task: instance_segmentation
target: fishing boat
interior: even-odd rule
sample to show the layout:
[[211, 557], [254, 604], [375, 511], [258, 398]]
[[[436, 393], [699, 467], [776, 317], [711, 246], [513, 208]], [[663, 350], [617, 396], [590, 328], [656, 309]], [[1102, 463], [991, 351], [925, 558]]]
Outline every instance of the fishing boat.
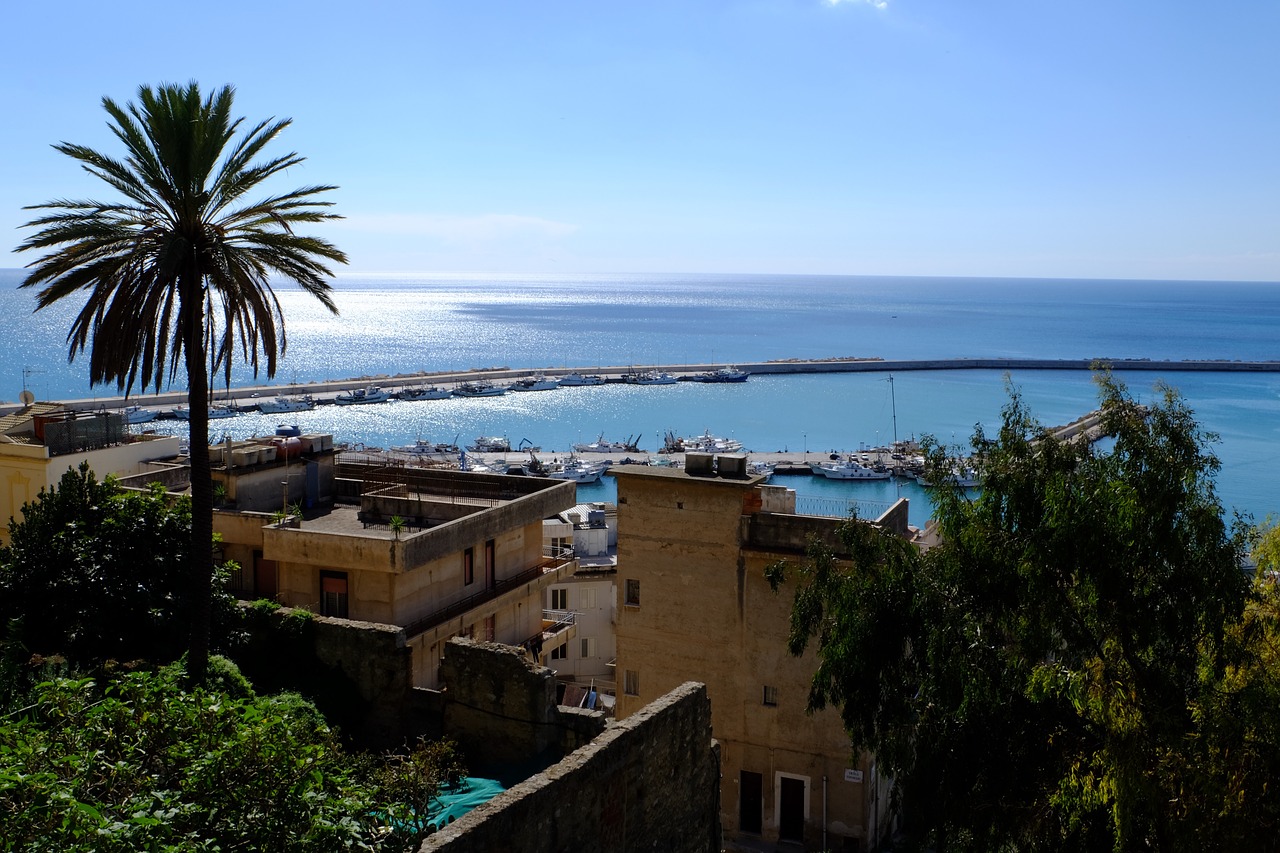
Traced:
[[543, 475], [549, 478], [567, 480], [580, 484], [588, 484], [598, 482], [607, 470], [610, 463], [606, 462], [589, 463], [575, 456], [570, 456], [567, 460], [561, 463], [553, 463], [543, 466]]
[[629, 373], [624, 376], [624, 380], [627, 384], [644, 385], [667, 385], [674, 384], [678, 381], [676, 377], [669, 373], [652, 370], [637, 373]]
[[862, 464], [851, 456], [832, 462], [811, 462], [810, 466], [812, 473], [834, 480], [886, 480], [891, 478], [892, 472], [887, 469], [867, 466]]
[[335, 398], [336, 405], [351, 405], [371, 403], [381, 403], [390, 400], [390, 394], [377, 386], [368, 386], [368, 387], [338, 394]]
[[572, 445], [572, 449], [576, 452], [583, 453], [629, 453], [638, 452], [638, 437], [634, 438], [630, 437], [625, 441], [621, 442], [607, 441], [601, 433], [596, 441], [591, 443], [580, 443]]
[[401, 389], [396, 395], [398, 399], [405, 401], [435, 400], [451, 398], [453, 392], [447, 389], [436, 386], [414, 386]]
[[133, 405], [125, 408], [123, 412], [127, 423], [132, 424], [138, 424], [150, 422], [158, 416], [159, 412], [155, 410], [145, 409], [138, 405]]
[[[208, 418], [211, 420], [223, 419], [233, 417], [240, 413], [238, 409], [231, 405], [227, 404], [214, 404], [209, 407], [208, 412]], [[173, 416], [180, 420], [190, 420], [190, 408], [181, 406], [173, 409]]]
[[452, 458], [460, 452], [457, 444], [433, 442], [425, 439], [417, 439], [413, 444], [391, 447], [392, 452], [407, 453], [419, 457], [431, 456]]
[[517, 380], [510, 385], [508, 390], [516, 392], [525, 392], [551, 390], [559, 387], [559, 382], [544, 375], [539, 375], [521, 378]]
[[[942, 479], [944, 483], [958, 486], [962, 488], [974, 488], [981, 485], [981, 479], [976, 469], [969, 467], [958, 467]], [[936, 484], [927, 478], [924, 473], [919, 473], [914, 476], [918, 484], [925, 487], [931, 487]]]
[[467, 450], [471, 452], [488, 452], [505, 453], [511, 451], [511, 446], [507, 437], [491, 436], [478, 436], [472, 444], [467, 446]]
[[260, 400], [257, 405], [259, 412], [271, 414], [288, 413], [313, 410], [315, 406], [314, 399], [309, 395], [290, 397], [281, 395], [269, 400]]
[[662, 453], [708, 452], [713, 453], [735, 453], [743, 450], [743, 445], [738, 440], [714, 436], [707, 430], [701, 436], [685, 437], [677, 437], [673, 432], [669, 431], [665, 434], [663, 447], [658, 451]]
[[726, 366], [713, 371], [706, 371], [693, 377], [694, 381], [709, 383], [732, 383], [745, 382], [750, 374], [731, 366]]
[[476, 380], [460, 383], [452, 392], [454, 396], [469, 398], [476, 397], [491, 397], [505, 395], [506, 389], [486, 380]]
[[605, 384], [605, 379], [601, 376], [592, 374], [586, 375], [574, 372], [560, 377], [559, 381], [559, 385], [563, 387], [576, 387], [595, 386]]

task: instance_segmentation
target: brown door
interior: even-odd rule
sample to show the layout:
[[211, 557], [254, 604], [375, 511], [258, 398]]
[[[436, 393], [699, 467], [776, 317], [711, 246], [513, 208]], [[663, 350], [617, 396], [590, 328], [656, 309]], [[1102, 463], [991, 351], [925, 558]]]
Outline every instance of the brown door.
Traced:
[[739, 806], [739, 828], [742, 832], [760, 834], [762, 830], [763, 790], [763, 779], [762, 774], [741, 770], [739, 782], [740, 801]]
[[496, 582], [496, 553], [495, 540], [486, 540], [484, 549], [485, 588], [488, 590], [494, 589]]
[[804, 802], [805, 780], [781, 776], [779, 826], [779, 840], [803, 842], [804, 830]]
[[275, 600], [278, 594], [277, 567], [276, 561], [263, 559], [261, 551], [254, 551], [254, 594], [261, 599]]

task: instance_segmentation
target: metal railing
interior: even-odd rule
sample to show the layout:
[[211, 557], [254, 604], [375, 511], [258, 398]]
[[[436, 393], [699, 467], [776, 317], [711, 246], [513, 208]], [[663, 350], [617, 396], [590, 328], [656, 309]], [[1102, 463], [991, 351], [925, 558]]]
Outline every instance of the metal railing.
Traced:
[[837, 518], [848, 518], [855, 515], [860, 519], [871, 520], [878, 518], [895, 505], [891, 502], [819, 497], [799, 495], [796, 498], [796, 514]]

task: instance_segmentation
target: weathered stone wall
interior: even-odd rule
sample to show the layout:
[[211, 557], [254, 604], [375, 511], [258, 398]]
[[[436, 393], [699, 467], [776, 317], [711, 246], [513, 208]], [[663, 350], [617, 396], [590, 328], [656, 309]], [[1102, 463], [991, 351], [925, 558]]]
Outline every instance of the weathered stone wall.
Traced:
[[523, 763], [540, 756], [561, 755], [604, 730], [604, 717], [598, 713], [576, 714], [562, 713], [556, 703], [556, 683], [553, 671], [528, 660], [522, 649], [498, 643], [478, 642], [456, 637], [446, 645], [442, 666], [442, 680], [447, 686], [444, 730], [461, 745], [471, 764]]
[[270, 609], [246, 604], [249, 643], [235, 651], [233, 658], [259, 690], [294, 690], [313, 700], [347, 735], [366, 746], [395, 746], [424, 729], [420, 711], [412, 704], [412, 658], [402, 630], [395, 626], [328, 618], [286, 608]]
[[558, 853], [562, 851], [671, 851], [675, 853], [714, 853], [722, 848], [718, 810], [720, 795], [719, 749], [711, 737], [710, 702], [704, 686], [689, 681], [623, 720], [610, 725], [605, 732], [555, 765], [517, 785], [427, 839], [419, 853], [503, 850], [519, 850], [525, 853]]

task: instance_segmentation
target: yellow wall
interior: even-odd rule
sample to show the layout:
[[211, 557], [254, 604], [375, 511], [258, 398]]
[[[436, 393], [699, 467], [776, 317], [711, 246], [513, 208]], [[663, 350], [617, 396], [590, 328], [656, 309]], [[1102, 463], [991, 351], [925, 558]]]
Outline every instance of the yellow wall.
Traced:
[[[712, 706], [713, 734], [722, 746], [722, 826], [729, 837], [739, 830], [739, 773], [744, 770], [762, 774], [762, 838], [776, 840], [779, 828], [776, 810], [780, 773], [806, 778], [808, 809], [804, 832], [807, 845], [822, 843], [824, 792], [829, 846], [836, 847], [842, 835], [865, 839], [870, 764], [865, 757], [853, 758], [837, 712], [833, 708], [811, 715], [805, 713], [809, 679], [817, 664], [813, 657], [793, 658], [786, 649], [791, 597], [786, 589], [775, 595], [764, 577], [764, 568], [780, 556], [741, 548], [745, 506], [759, 505], [750, 500], [751, 484], [716, 479], [618, 473], [618, 714], [624, 717], [687, 680], [706, 682]], [[640, 580], [640, 606], [626, 606], [627, 579]], [[639, 674], [639, 695], [625, 695], [627, 669]], [[775, 689], [777, 705], [765, 705], [764, 687]], [[862, 771], [863, 782], [846, 781], [846, 770]]]

